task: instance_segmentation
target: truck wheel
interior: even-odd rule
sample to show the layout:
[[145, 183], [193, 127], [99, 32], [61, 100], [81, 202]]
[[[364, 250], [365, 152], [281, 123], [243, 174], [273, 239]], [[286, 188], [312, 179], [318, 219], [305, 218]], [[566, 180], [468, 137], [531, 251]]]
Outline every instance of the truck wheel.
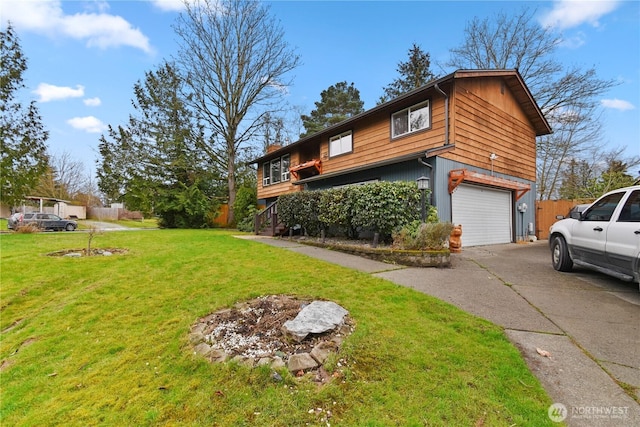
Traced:
[[67, 224], [65, 228], [67, 232], [68, 231], [73, 231], [75, 230], [75, 226], [74, 228], [73, 224]]
[[554, 269], [558, 271], [566, 272], [571, 271], [573, 266], [573, 262], [568, 251], [566, 242], [563, 237], [559, 236], [554, 236], [551, 245], [552, 264]]

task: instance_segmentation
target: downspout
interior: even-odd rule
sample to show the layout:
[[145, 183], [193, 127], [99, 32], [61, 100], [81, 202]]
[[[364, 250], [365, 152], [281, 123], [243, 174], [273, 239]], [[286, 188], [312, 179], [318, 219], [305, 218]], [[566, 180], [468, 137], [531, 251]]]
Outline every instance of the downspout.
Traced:
[[444, 110], [445, 118], [445, 142], [444, 146], [449, 145], [449, 97], [445, 92], [440, 89], [437, 83], [434, 86], [435, 89], [442, 94], [445, 98]]

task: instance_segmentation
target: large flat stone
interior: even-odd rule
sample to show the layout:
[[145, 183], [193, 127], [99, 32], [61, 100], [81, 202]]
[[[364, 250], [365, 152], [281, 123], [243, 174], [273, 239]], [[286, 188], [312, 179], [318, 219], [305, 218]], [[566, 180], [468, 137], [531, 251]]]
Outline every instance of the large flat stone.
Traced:
[[283, 325], [282, 330], [285, 335], [293, 337], [298, 342], [302, 341], [308, 334], [313, 333], [317, 334], [330, 331], [341, 325], [348, 311], [336, 303], [329, 301], [314, 301], [302, 309], [295, 319], [287, 321]]

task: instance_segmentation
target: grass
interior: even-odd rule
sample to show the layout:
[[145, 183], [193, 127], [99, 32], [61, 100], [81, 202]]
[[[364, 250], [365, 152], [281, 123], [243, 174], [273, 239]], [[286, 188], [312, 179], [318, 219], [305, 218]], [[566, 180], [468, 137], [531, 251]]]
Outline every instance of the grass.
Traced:
[[[132, 228], [140, 228], [145, 229], [154, 228], [158, 228], [158, 220], [155, 218], [147, 218], [142, 220], [96, 220], [90, 219], [90, 221], [97, 221], [111, 223], [120, 225], [125, 227]], [[78, 229], [82, 230], [90, 228], [88, 227], [84, 220], [78, 220]]]
[[[1, 379], [0, 425], [152, 425], [279, 426], [326, 425], [328, 411], [330, 425], [347, 426], [514, 426], [554, 425], [546, 415], [551, 401], [500, 328], [431, 297], [364, 274], [259, 243], [234, 238], [229, 230], [149, 230], [105, 233], [94, 240], [94, 247], [118, 247], [130, 249], [128, 254], [109, 257], [68, 258], [44, 256], [51, 251], [86, 247], [85, 233], [7, 234], [0, 235], [1, 289], [0, 345]], [[354, 333], [346, 340], [340, 353], [345, 376], [321, 387], [283, 372], [284, 381], [275, 383], [268, 368], [251, 369], [233, 364], [210, 364], [189, 349], [188, 328], [200, 317], [241, 300], [282, 293], [334, 300], [349, 310], [357, 325]]]

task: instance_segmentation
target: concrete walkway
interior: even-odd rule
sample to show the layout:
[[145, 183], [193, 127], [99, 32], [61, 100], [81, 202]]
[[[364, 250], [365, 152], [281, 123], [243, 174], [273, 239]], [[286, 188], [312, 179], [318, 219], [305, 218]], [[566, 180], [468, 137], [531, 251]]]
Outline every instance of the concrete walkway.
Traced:
[[[523, 245], [514, 244], [467, 248], [460, 254], [452, 254], [452, 268], [446, 269], [403, 267], [370, 260], [356, 256], [305, 245], [297, 242], [260, 236], [243, 236], [260, 242], [367, 273], [433, 296], [503, 327], [507, 336], [520, 351], [532, 372], [540, 381], [560, 410], [555, 412], [570, 426], [640, 426], [640, 405], [626, 393], [617, 381], [633, 386], [636, 394], [640, 388], [640, 295], [637, 284], [624, 283], [592, 272], [578, 271], [568, 274], [559, 273], [552, 269], [546, 241]], [[548, 351], [551, 357], [541, 356], [536, 349]]]

